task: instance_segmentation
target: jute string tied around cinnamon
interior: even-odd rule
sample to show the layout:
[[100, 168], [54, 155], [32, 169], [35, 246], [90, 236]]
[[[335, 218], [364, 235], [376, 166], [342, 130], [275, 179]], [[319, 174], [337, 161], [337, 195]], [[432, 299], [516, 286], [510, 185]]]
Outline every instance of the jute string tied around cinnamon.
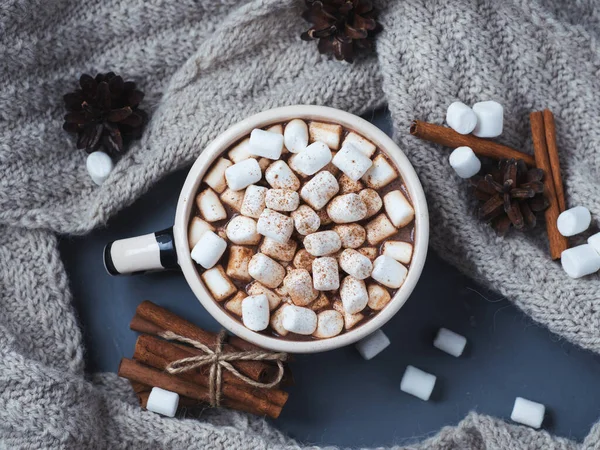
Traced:
[[[254, 387], [268, 389], [277, 386], [282, 380], [284, 373], [283, 363], [287, 360], [287, 353], [278, 353], [266, 351], [258, 351], [223, 352], [223, 344], [227, 336], [226, 330], [222, 330], [218, 335], [213, 349], [202, 343], [179, 335], [170, 331], [166, 331], [158, 334], [163, 338], [170, 341], [177, 341], [188, 344], [204, 352], [206, 354], [183, 358], [172, 362], [164, 369], [171, 374], [184, 373], [205, 366], [210, 366], [209, 379], [209, 393], [211, 406], [216, 407], [220, 406], [222, 386], [222, 370], [225, 369], [241, 380]], [[256, 381], [239, 372], [230, 362], [236, 361], [275, 361], [278, 367], [277, 377], [271, 382], [266, 383]]]

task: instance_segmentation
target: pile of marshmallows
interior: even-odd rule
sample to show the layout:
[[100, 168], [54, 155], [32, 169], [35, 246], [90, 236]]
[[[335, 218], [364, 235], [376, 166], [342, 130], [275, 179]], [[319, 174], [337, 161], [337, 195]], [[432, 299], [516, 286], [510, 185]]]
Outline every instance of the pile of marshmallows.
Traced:
[[[400, 389], [405, 392], [425, 401], [429, 400], [436, 384], [437, 377], [408, 364], [401, 381]], [[511, 416], [513, 421], [536, 428], [541, 428], [545, 413], [545, 405], [519, 397], [515, 401]], [[440, 328], [433, 343], [435, 347], [457, 358], [463, 354], [467, 341], [465, 337], [445, 328]], [[389, 346], [390, 342], [381, 329], [360, 341], [355, 345], [362, 357], [368, 360], [372, 358]]]
[[[206, 270], [201, 277], [217, 301], [222, 301], [238, 291], [227, 276], [245, 281], [255, 280], [246, 296], [241, 292], [226, 304], [226, 309], [234, 300], [241, 304], [242, 323], [249, 329], [260, 332], [270, 325], [281, 336], [290, 332], [322, 338], [332, 337], [362, 320], [361, 311], [371, 302], [387, 303], [391, 296], [381, 285], [372, 284], [368, 290], [364, 280], [370, 277], [384, 286], [395, 290], [403, 284], [412, 254], [412, 245], [404, 242], [391, 243], [381, 256], [356, 250], [367, 239], [371, 245], [377, 245], [413, 220], [415, 211], [400, 190], [391, 191], [381, 199], [376, 191], [398, 177], [396, 170], [381, 154], [371, 160], [376, 146], [352, 131], [347, 135], [339, 151], [333, 155], [331, 150], [340, 147], [342, 126], [311, 121], [310, 127], [302, 120], [296, 119], [287, 123], [284, 133], [280, 125], [267, 130], [253, 129], [248, 142], [244, 141], [228, 153], [230, 159], [220, 158], [203, 179], [210, 186], [198, 195], [197, 203], [204, 221], [195, 217], [190, 230], [190, 243], [194, 242], [191, 257]], [[338, 290], [341, 300], [334, 302], [332, 309], [316, 314], [312, 307], [324, 291]], [[228, 219], [221, 200], [239, 212], [227, 224], [223, 237], [208, 223]], [[217, 265], [227, 248], [227, 240], [232, 243], [227, 272]], [[296, 253], [297, 243], [291, 238], [295, 228], [303, 237], [304, 248]], [[353, 223], [377, 214], [383, 205], [386, 212], [378, 215], [364, 227]], [[318, 231], [325, 218], [336, 224], [333, 230]], [[285, 148], [293, 154], [287, 163], [279, 158]], [[276, 260], [288, 262], [294, 259], [295, 269], [287, 269]], [[255, 254], [246, 245], [258, 245], [262, 238], [260, 252]], [[256, 185], [263, 175], [271, 188]], [[370, 188], [357, 191], [352, 186], [361, 186], [361, 178]], [[347, 275], [340, 283], [338, 264]], [[277, 310], [282, 296], [290, 301]], [[330, 171], [343, 171], [339, 181]], [[302, 185], [296, 174], [307, 180]], [[304, 265], [295, 259], [313, 262]], [[343, 246], [345, 251], [335, 258]], [[324, 306], [329, 305], [325, 296]], [[309, 133], [313, 143], [309, 145]]]

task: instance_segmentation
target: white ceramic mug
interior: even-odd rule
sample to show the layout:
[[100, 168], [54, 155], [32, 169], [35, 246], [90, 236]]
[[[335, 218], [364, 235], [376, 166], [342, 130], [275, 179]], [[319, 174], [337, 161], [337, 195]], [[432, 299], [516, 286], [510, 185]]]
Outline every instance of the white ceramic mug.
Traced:
[[[412, 165], [400, 149], [386, 134], [370, 123], [355, 115], [335, 109], [321, 106], [298, 105], [271, 109], [252, 116], [232, 126], [207, 146], [192, 166], [179, 196], [174, 225], [171, 229], [147, 235], [115, 241], [107, 245], [104, 252], [105, 266], [112, 275], [136, 273], [173, 268], [180, 268], [192, 290], [206, 310], [225, 328], [236, 335], [259, 346], [273, 350], [297, 353], [308, 353], [324, 351], [348, 345], [357, 341], [378, 329], [396, 314], [411, 294], [422, 272], [427, 253], [429, 232], [429, 218], [424, 192]], [[195, 264], [191, 258], [187, 232], [197, 192], [206, 171], [217, 158], [254, 129], [288, 121], [296, 118], [336, 123], [354, 131], [371, 141], [390, 158], [398, 169], [411, 198], [415, 211], [415, 230], [413, 255], [408, 274], [404, 283], [394, 296], [388, 305], [363, 324], [333, 338], [307, 341], [297, 341], [278, 338], [249, 330], [238, 320], [232, 317], [214, 300], [202, 281]]]

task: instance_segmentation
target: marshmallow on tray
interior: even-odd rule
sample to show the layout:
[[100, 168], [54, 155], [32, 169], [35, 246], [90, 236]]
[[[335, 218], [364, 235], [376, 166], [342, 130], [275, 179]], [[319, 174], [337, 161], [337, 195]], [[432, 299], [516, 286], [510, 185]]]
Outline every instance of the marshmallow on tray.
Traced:
[[298, 178], [290, 168], [286, 162], [281, 160], [278, 160], [269, 165], [265, 172], [265, 179], [273, 189], [287, 189], [297, 191], [300, 187], [300, 182]]
[[317, 290], [313, 286], [313, 282], [309, 271], [304, 269], [293, 269], [286, 275], [283, 281], [286, 291], [294, 304], [298, 306], [305, 306], [309, 304], [317, 298], [319, 294]]
[[369, 170], [373, 163], [369, 157], [368, 157], [353, 144], [349, 143], [349, 144], [344, 145], [340, 151], [336, 153], [335, 157], [333, 158], [332, 163], [337, 167], [348, 177], [353, 181], [357, 181]]
[[268, 189], [264, 187], [255, 185], [249, 185], [246, 189], [240, 212], [245, 216], [258, 219], [265, 208], [265, 200]]
[[307, 123], [300, 119], [293, 119], [285, 126], [284, 135], [284, 139], [285, 147], [292, 153], [298, 153], [304, 150], [308, 145], [309, 136]]
[[192, 248], [191, 256], [194, 261], [206, 269], [212, 268], [219, 260], [227, 248], [227, 242], [212, 231], [207, 230], [201, 237], [197, 244]]
[[157, 387], [153, 387], [148, 397], [146, 408], [146, 410], [160, 414], [169, 417], [174, 417], [178, 408], [179, 400], [179, 396], [177, 393]]
[[289, 166], [298, 173], [304, 176], [308, 176], [313, 175], [326, 166], [332, 159], [332, 155], [330, 149], [325, 143], [317, 141], [313, 143], [300, 152], [292, 156], [289, 161]]
[[413, 366], [409, 365], [406, 369], [401, 382], [400, 389], [404, 392], [412, 395], [424, 401], [428, 401], [434, 388], [436, 381], [436, 376], [423, 371]]
[[284, 136], [280, 134], [260, 129], [255, 129], [251, 132], [250, 139], [250, 154], [274, 160], [280, 159], [283, 148]]
[[579, 278], [597, 272], [600, 268], [600, 255], [590, 244], [583, 244], [563, 251], [561, 255], [561, 263], [564, 270], [571, 278]]
[[227, 215], [226, 211], [221, 202], [217, 194], [211, 188], [207, 188], [196, 197], [196, 203], [201, 214], [206, 221], [210, 222], [214, 222], [226, 219]]
[[347, 313], [353, 314], [361, 312], [367, 305], [368, 301], [368, 293], [364, 281], [355, 278], [351, 276], [347, 276], [342, 281], [339, 293], [344, 309]]
[[224, 158], [220, 158], [213, 165], [209, 172], [205, 175], [203, 181], [215, 191], [220, 194], [226, 189], [227, 185], [225, 178], [225, 173], [226, 169], [232, 165], [232, 162]]
[[477, 117], [477, 124], [473, 132], [474, 135], [478, 137], [487, 138], [497, 137], [501, 135], [503, 130], [503, 106], [494, 101], [485, 101], [474, 104], [472, 108]]
[[462, 146], [455, 149], [451, 154], [449, 158], [449, 162], [451, 166], [455, 171], [459, 177], [467, 179], [476, 175], [481, 170], [481, 162], [470, 147]]
[[205, 271], [201, 276], [206, 286], [213, 296], [215, 300], [219, 302], [224, 300], [238, 291], [236, 287], [230, 280], [222, 266], [218, 265]]
[[337, 290], [340, 285], [337, 259], [333, 257], [321, 257], [314, 260], [312, 266], [313, 285], [316, 290], [323, 291], [328, 291]]
[[281, 284], [285, 276], [285, 268], [271, 258], [261, 253], [258, 253], [253, 256], [249, 263], [248, 268], [249, 273], [253, 278], [269, 288], [276, 288]]
[[367, 185], [369, 187], [373, 189], [380, 189], [388, 184], [398, 177], [396, 170], [387, 160], [382, 154], [380, 154], [374, 158], [371, 168], [365, 173], [362, 179]]
[[371, 276], [374, 280], [389, 288], [396, 289], [402, 285], [407, 275], [408, 271], [406, 267], [394, 259], [386, 255], [380, 255], [373, 263], [373, 268]]
[[572, 208], [563, 211], [558, 217], [557, 224], [558, 231], [564, 236], [567, 237], [573, 236], [587, 230], [591, 222], [591, 213], [585, 206], [577, 206]]
[[365, 155], [370, 158], [376, 150], [376, 146], [371, 142], [363, 137], [352, 131], [345, 136], [342, 146], [343, 147], [349, 144], [353, 145]]
[[400, 228], [405, 226], [413, 220], [415, 214], [412, 206], [403, 193], [399, 190], [395, 190], [390, 192], [389, 192], [384, 196], [383, 201], [386, 212], [394, 226]]
[[262, 235], [283, 244], [287, 243], [293, 232], [294, 226], [294, 222], [291, 218], [280, 213], [267, 208], [263, 211], [258, 220], [257, 231]]
[[295, 211], [290, 214], [294, 222], [295, 227], [299, 234], [303, 235], [307, 235], [315, 232], [319, 229], [320, 225], [320, 219], [316, 212], [313, 209], [306, 205], [301, 205]]
[[256, 245], [260, 241], [261, 237], [257, 230], [257, 225], [255, 220], [249, 217], [241, 216], [236, 216], [230, 220], [226, 228], [226, 233], [227, 237], [232, 243], [242, 245]]
[[300, 192], [302, 199], [314, 209], [319, 210], [323, 208], [337, 193], [339, 190], [339, 185], [336, 178], [329, 171], [324, 171], [317, 174], [303, 186]]
[[364, 255], [353, 249], [346, 249], [339, 255], [339, 263], [341, 268], [347, 273], [357, 279], [364, 280], [370, 276], [373, 268], [371, 261]]
[[265, 294], [247, 296], [242, 302], [242, 319], [244, 326], [253, 331], [261, 331], [267, 328], [269, 324], [269, 320], [270, 316], [269, 311], [269, 303]]
[[249, 158], [241, 161], [227, 168], [225, 174], [226, 181], [229, 188], [234, 191], [240, 190], [259, 181], [262, 177], [262, 172], [257, 160], [253, 158]]
[[310, 309], [294, 305], [290, 305], [282, 312], [282, 325], [287, 331], [303, 335], [310, 335], [314, 333], [317, 327], [317, 316], [315, 312]]
[[312, 121], [309, 125], [309, 134], [311, 142], [320, 141], [326, 144], [331, 150], [335, 150], [339, 149], [341, 135], [343, 130], [341, 125], [335, 124], [316, 122]]
[[317, 316], [317, 327], [313, 334], [316, 338], [330, 338], [340, 334], [344, 326], [344, 320], [342, 315], [340, 312], [333, 310], [327, 310], [320, 312]]
[[445, 328], [440, 328], [433, 343], [434, 347], [435, 347], [455, 357], [461, 356], [464, 350], [467, 341], [465, 337]]
[[381, 352], [390, 345], [390, 340], [380, 328], [373, 333], [362, 339], [355, 344], [356, 348], [362, 357], [366, 360], [370, 360]]
[[327, 212], [330, 218], [336, 223], [341, 224], [355, 222], [359, 221], [365, 218], [367, 214], [367, 210], [366, 206], [358, 194], [352, 193], [338, 196], [332, 199], [327, 206]]
[[312, 255], [317, 257], [322, 256], [329, 255], [336, 252], [341, 249], [341, 241], [339, 236], [335, 231], [330, 230], [313, 233], [306, 236], [303, 241], [305, 249]]
[[452, 103], [447, 109], [446, 122], [453, 130], [460, 134], [466, 135], [472, 133], [477, 124], [477, 116], [471, 108], [462, 102], [457, 101]]
[[266, 207], [278, 211], [290, 212], [296, 210], [299, 205], [299, 196], [296, 191], [283, 189], [267, 189], [265, 200]]
[[511, 420], [537, 429], [541, 428], [545, 413], [545, 405], [519, 397], [517, 397], [511, 414]]
[[215, 228], [209, 223], [197, 216], [192, 218], [188, 231], [188, 238], [190, 249], [192, 249], [200, 239], [202, 235], [205, 232], [209, 230], [211, 231], [215, 231]]
[[95, 151], [88, 155], [86, 162], [86, 168], [93, 182], [99, 186], [104, 183], [114, 168], [114, 164], [109, 155], [101, 151]]
[[384, 242], [382, 249], [382, 254], [389, 256], [398, 261], [404, 264], [409, 264], [412, 258], [413, 246], [411, 243], [399, 241], [390, 241], [392, 240]]

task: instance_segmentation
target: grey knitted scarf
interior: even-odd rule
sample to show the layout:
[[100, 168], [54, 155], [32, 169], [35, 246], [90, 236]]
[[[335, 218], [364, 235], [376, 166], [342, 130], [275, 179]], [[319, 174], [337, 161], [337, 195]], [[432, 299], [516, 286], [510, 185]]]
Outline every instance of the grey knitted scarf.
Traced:
[[[301, 0], [214, 1], [126, 0], [0, 0], [0, 448], [176, 448], [229, 449], [303, 448], [261, 421], [236, 412], [206, 412], [201, 419], [166, 419], [139, 409], [126, 383], [112, 374], [84, 375], [82, 338], [71, 303], [67, 277], [57, 249], [56, 233], [84, 233], [105, 223], [112, 214], [129, 204], [166, 173], [190, 164], [218, 133], [245, 116], [272, 107], [291, 104], [323, 104], [358, 113], [387, 104], [393, 119], [397, 140], [419, 172], [430, 203], [433, 249], [461, 270], [511, 299], [535, 320], [580, 346], [600, 352], [600, 312], [596, 300], [600, 286], [597, 275], [576, 281], [567, 278], [558, 264], [550, 262], [544, 229], [499, 240], [491, 230], [473, 220], [463, 183], [451, 172], [444, 150], [409, 137], [407, 131], [413, 117], [441, 123], [446, 106], [457, 98], [469, 103], [486, 99], [499, 100], [506, 108], [504, 143], [531, 152], [528, 112], [548, 107], [555, 111], [564, 180], [569, 204], [584, 204], [594, 213], [600, 213], [600, 202], [594, 191], [600, 172], [600, 108], [596, 96], [600, 89], [600, 16], [594, 0], [508, 0], [504, 1], [430, 0], [391, 1], [379, 3], [384, 30], [378, 38], [376, 55], [348, 65], [319, 56], [313, 43], [300, 42], [299, 35], [306, 26], [300, 18]], [[74, 88], [79, 74], [112, 70], [136, 81], [147, 94], [144, 105], [153, 116], [141, 141], [135, 143], [102, 187], [95, 187], [85, 171], [85, 156], [61, 129], [63, 111], [62, 94]], [[600, 428], [594, 427], [583, 445], [472, 413], [456, 427], [444, 429], [434, 438], [411, 449], [557, 449], [594, 448], [600, 437]]]

